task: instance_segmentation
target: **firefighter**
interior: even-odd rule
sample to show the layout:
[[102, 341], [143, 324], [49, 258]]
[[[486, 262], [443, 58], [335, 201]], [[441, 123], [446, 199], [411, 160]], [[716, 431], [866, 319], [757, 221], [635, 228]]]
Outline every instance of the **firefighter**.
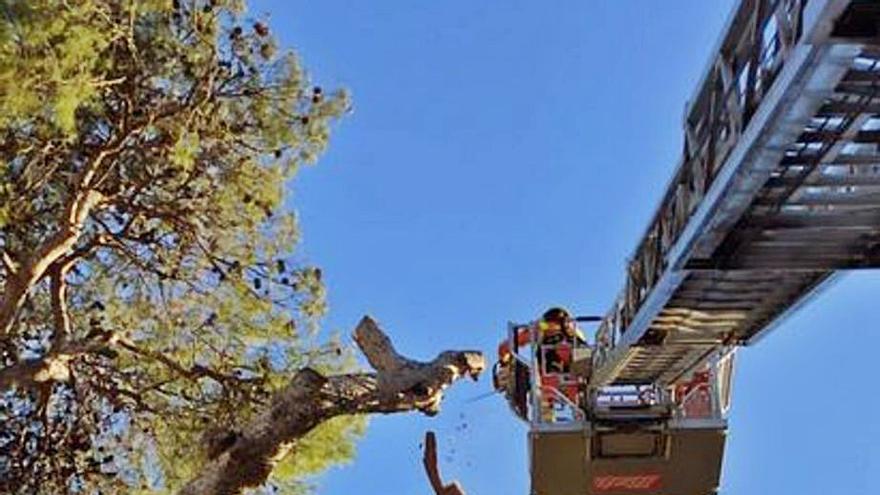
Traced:
[[[560, 307], [553, 307], [544, 312], [537, 324], [540, 337], [540, 345], [545, 346], [553, 346], [565, 342], [575, 345], [586, 345], [585, 338], [568, 311]], [[549, 372], [567, 372], [570, 365], [570, 355], [562, 355], [549, 348], [547, 352], [538, 352], [539, 365], [546, 358], [547, 362], [544, 368]], [[516, 336], [516, 346], [522, 346], [528, 344], [531, 340], [533, 330], [529, 327], [519, 327]], [[499, 362], [503, 365], [509, 363], [512, 357], [508, 340], [503, 340], [498, 348]]]
[[[542, 417], [546, 420], [553, 421], [553, 405], [559, 400], [555, 393], [560, 393], [574, 404], [579, 404], [579, 388], [576, 384], [576, 377], [570, 375], [573, 350], [574, 346], [586, 346], [586, 340], [568, 311], [558, 306], [546, 310], [534, 328], [530, 326], [519, 327], [515, 336], [517, 348], [531, 342], [533, 334], [537, 332], [539, 339], [537, 357], [539, 375], [544, 393], [542, 393]], [[508, 390], [512, 357], [509, 341], [505, 340], [499, 346], [495, 388], [500, 391]]]

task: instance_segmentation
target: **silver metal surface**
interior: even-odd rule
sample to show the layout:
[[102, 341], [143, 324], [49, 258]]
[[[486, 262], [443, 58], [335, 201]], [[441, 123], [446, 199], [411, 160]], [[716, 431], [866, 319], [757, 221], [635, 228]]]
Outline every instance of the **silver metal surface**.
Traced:
[[880, 120], [871, 113], [880, 110], [880, 48], [849, 36], [846, 18], [863, 14], [848, 0], [743, 0], [735, 9], [685, 116], [685, 153], [656, 214], [634, 254], [623, 291], [598, 329], [592, 388], [617, 383], [657, 383], [666, 387], [705, 362], [722, 346], [753, 343], [768, 333], [779, 321], [824, 288], [839, 269], [880, 267]]

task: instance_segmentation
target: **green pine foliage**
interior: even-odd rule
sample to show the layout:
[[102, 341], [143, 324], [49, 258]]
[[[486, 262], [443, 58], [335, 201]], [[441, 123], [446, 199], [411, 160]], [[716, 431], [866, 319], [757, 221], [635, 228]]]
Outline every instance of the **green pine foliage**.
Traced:
[[[211, 432], [233, 431], [268, 403], [273, 393], [304, 365], [335, 373], [356, 367], [349, 349], [318, 331], [318, 320], [327, 309], [320, 270], [305, 263], [295, 250], [300, 236], [295, 214], [285, 203], [285, 190], [300, 166], [313, 163], [328, 144], [331, 126], [350, 106], [347, 94], [314, 86], [293, 52], [280, 49], [266, 20], [252, 17], [241, 0], [1, 0], [0, 5], [0, 249], [6, 261], [0, 268], [0, 280], [7, 298], [18, 272], [70, 225], [71, 206], [86, 193], [97, 199], [75, 232], [75, 243], [47, 266], [64, 272], [65, 309], [54, 302], [46, 275], [31, 282], [8, 334], [0, 336], [0, 369], [53, 353], [69, 342], [104, 342], [105, 347], [76, 355], [69, 363], [73, 378], [35, 390], [6, 391], [0, 399], [0, 492], [41, 493], [171, 493], [194, 474], [206, 459]], [[330, 467], [351, 459], [366, 422], [348, 418], [327, 422], [301, 441], [280, 464], [271, 483], [291, 493], [309, 491], [308, 479]], [[60, 309], [70, 316], [68, 331], [54, 317]]]
[[354, 458], [356, 440], [365, 433], [367, 422], [366, 417], [343, 417], [334, 418], [320, 425], [308, 434], [294, 447], [293, 452], [280, 462], [273, 471], [273, 483], [283, 495], [295, 495], [308, 492], [313, 486], [308, 482], [312, 477], [323, 472], [333, 466], [337, 466], [348, 462]]

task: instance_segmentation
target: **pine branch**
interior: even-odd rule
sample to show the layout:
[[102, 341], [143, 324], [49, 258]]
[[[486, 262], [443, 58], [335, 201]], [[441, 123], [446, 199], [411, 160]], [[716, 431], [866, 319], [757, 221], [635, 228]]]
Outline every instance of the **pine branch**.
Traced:
[[113, 338], [110, 333], [100, 333], [81, 341], [64, 342], [60, 345], [55, 346], [45, 355], [39, 358], [27, 360], [9, 366], [0, 370], [0, 390], [5, 390], [14, 386], [24, 389], [31, 389], [47, 383], [69, 381], [71, 376], [70, 364], [75, 358], [88, 354], [100, 352], [112, 344]]
[[445, 389], [457, 380], [466, 376], [476, 379], [486, 366], [482, 354], [474, 351], [445, 351], [429, 362], [418, 362], [398, 355], [387, 337], [371, 317], [364, 317], [355, 329], [355, 341], [376, 369], [376, 373], [362, 373], [325, 376], [309, 368], [299, 371], [284, 389], [276, 393], [271, 405], [239, 432], [228, 432], [229, 446], [220, 452], [181, 490], [180, 495], [238, 495], [244, 488], [258, 486], [266, 482], [278, 460], [284, 457], [295, 442], [321, 423], [339, 415], [390, 413], [417, 411], [430, 415], [437, 414]]

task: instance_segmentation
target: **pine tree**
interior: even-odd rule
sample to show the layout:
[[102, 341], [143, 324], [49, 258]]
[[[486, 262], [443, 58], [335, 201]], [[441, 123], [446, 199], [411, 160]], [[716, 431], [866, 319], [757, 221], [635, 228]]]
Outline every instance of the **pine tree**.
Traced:
[[[243, 2], [235, 0], [7, 0], [0, 3], [0, 293], [0, 424], [0, 492], [45, 493], [112, 491], [172, 492], [193, 475], [207, 456], [265, 405], [295, 370], [308, 366], [331, 373], [352, 369], [352, 355], [336, 341], [319, 338], [315, 320], [326, 310], [320, 270], [297, 262], [298, 231], [295, 216], [284, 203], [284, 189], [300, 166], [314, 162], [328, 142], [330, 125], [350, 106], [345, 92], [314, 88], [293, 52], [279, 52], [266, 20], [249, 18]], [[303, 478], [351, 457], [354, 441], [364, 427], [363, 420], [327, 423], [298, 445], [276, 474], [276, 484], [303, 488]]]
[[355, 340], [376, 372], [357, 370], [352, 350], [318, 332], [318, 319], [326, 309], [321, 269], [301, 263], [295, 250], [299, 235], [295, 216], [285, 204], [284, 189], [299, 167], [314, 162], [328, 143], [330, 126], [350, 108], [346, 93], [313, 86], [293, 53], [279, 51], [267, 21], [248, 17], [242, 0], [7, 0], [0, 2], [0, 369], [0, 493], [131, 493], [238, 494], [250, 486], [292, 494], [309, 492], [309, 477], [352, 457], [354, 441], [364, 431], [366, 414], [415, 411], [436, 415], [444, 389], [461, 376], [477, 376], [485, 365], [479, 352], [445, 352], [427, 364], [400, 357], [374, 321], [366, 317], [357, 328]]

